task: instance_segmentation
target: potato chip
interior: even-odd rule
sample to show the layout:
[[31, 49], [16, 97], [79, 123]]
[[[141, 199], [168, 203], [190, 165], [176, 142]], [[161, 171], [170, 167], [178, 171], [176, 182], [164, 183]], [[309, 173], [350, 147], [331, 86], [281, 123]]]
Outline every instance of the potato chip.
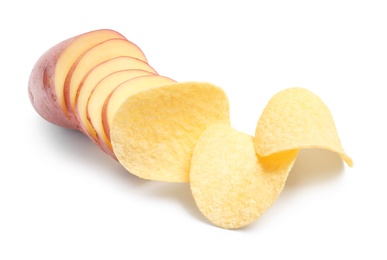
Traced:
[[290, 88], [276, 94], [267, 104], [257, 124], [255, 138], [232, 129], [229, 125], [214, 125], [205, 130], [196, 145], [191, 162], [190, 185], [197, 206], [206, 218], [219, 227], [230, 229], [240, 228], [249, 224], [260, 217], [277, 199], [284, 187], [288, 175], [293, 165], [299, 150], [303, 148], [318, 148], [330, 150], [339, 154], [349, 166], [353, 165], [352, 159], [344, 152], [330, 111], [320, 98], [308, 90], [300, 88]]
[[193, 196], [198, 207], [205, 217], [217, 226], [228, 229], [235, 229], [248, 225], [257, 219], [275, 202], [283, 188], [289, 172], [295, 160], [298, 150], [292, 150], [277, 154], [270, 158], [258, 158], [254, 146], [253, 137], [233, 129], [230, 125], [217, 124], [209, 127], [204, 131], [197, 143], [192, 157], [190, 177], [190, 185]]
[[185, 182], [189, 181], [190, 162], [195, 144], [204, 130], [209, 126], [216, 123], [230, 123], [229, 105], [227, 97], [223, 90], [209, 83], [193, 82], [183, 82], [163, 86], [144, 91], [131, 96], [123, 103], [114, 116], [110, 133], [113, 150], [119, 162], [131, 173], [145, 179], [172, 182]]
[[110, 141], [110, 127], [112, 124], [114, 116], [121, 105], [127, 98], [132, 96], [140, 92], [154, 88], [163, 87], [161, 86], [172, 84], [177, 82], [169, 77], [158, 75], [145, 75], [143, 76], [135, 77], [120, 84], [112, 91], [106, 99], [103, 105], [102, 116], [102, 121], [104, 130], [107, 137]]
[[269, 102], [262, 113], [256, 128], [254, 143], [257, 153], [262, 156], [267, 156], [279, 152], [287, 150], [306, 148], [318, 148], [330, 150], [339, 154], [349, 166], [353, 166], [353, 161], [343, 150], [331, 112], [321, 99], [309, 90], [302, 88], [288, 88], [274, 95]]

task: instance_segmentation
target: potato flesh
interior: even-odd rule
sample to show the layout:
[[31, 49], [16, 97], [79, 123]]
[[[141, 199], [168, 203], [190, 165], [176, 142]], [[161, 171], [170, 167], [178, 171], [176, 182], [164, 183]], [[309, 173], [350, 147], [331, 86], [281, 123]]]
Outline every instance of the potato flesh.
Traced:
[[119, 85], [111, 94], [105, 102], [104, 105], [102, 117], [103, 126], [104, 126], [105, 133], [110, 141], [110, 127], [112, 124], [113, 118], [115, 114], [123, 102], [129, 97], [143, 91], [153, 88], [157, 88], [168, 84], [175, 83], [175, 81], [169, 78], [164, 76], [154, 75], [147, 75], [145, 76], [137, 77], [127, 81]]
[[140, 76], [148, 75], [152, 75], [152, 72], [144, 70], [133, 69], [131, 70], [123, 70], [112, 73], [101, 80], [95, 87], [92, 91], [88, 100], [87, 105], [86, 111], [87, 115], [87, 120], [86, 124], [88, 132], [92, 135], [92, 137], [100, 143], [103, 142], [111, 151], [112, 149], [111, 144], [105, 133], [102, 122], [102, 115], [103, 105], [106, 99], [117, 86], [126, 81]]
[[56, 63], [55, 68], [55, 78], [54, 76], [56, 99], [59, 105], [63, 112], [67, 115], [67, 110], [65, 102], [64, 93], [64, 85], [67, 75], [75, 61], [86, 51], [96, 45], [107, 40], [112, 39], [127, 39], [122, 35], [114, 30], [102, 29], [85, 33], [76, 37], [62, 52]]
[[181, 82], [150, 89], [128, 97], [115, 114], [111, 127], [111, 139], [113, 150], [119, 162], [131, 173], [139, 177], [151, 180], [173, 182], [188, 182], [192, 154], [197, 141], [202, 133], [208, 126], [218, 123], [230, 124], [230, 116], [228, 99], [223, 90], [209, 83], [201, 82]]
[[90, 124], [89, 120], [87, 118], [87, 104], [90, 96], [94, 88], [102, 79], [108, 75], [117, 71], [129, 69], [138, 69], [147, 70], [153, 73], [158, 73], [145, 62], [135, 58], [126, 56], [122, 56], [120, 57], [114, 58], [103, 62], [99, 64], [87, 73], [80, 85], [78, 93], [76, 97], [76, 103], [75, 107], [76, 111], [76, 116], [83, 130], [90, 134], [95, 138], [96, 137], [95, 132]]
[[124, 56], [130, 56], [141, 60], [146, 62], [145, 56], [141, 50], [136, 45], [129, 41], [124, 39], [112, 39], [103, 42], [97, 45], [90, 49], [81, 56], [74, 65], [66, 79], [65, 88], [65, 100], [68, 111], [74, 113], [76, 95], [77, 95], [78, 88], [85, 75], [94, 67], [98, 64], [102, 62], [110, 59], [115, 57]]

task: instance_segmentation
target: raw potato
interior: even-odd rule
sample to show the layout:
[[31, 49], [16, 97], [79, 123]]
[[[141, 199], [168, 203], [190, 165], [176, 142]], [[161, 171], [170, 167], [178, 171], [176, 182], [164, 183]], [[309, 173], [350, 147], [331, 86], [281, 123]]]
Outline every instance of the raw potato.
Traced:
[[112, 153], [112, 149], [110, 141], [107, 137], [104, 130], [102, 122], [102, 115], [103, 105], [105, 101], [111, 93], [117, 86], [126, 81], [136, 77], [148, 75], [152, 75], [152, 73], [148, 71], [135, 69], [137, 70], [127, 70], [117, 71], [107, 76], [100, 81], [91, 92], [87, 105], [87, 117], [88, 119], [86, 125], [91, 128], [87, 129], [92, 137], [101, 145], [103, 146], [103, 150], [109, 153]]
[[87, 136], [92, 135], [94, 140], [96, 140], [95, 132], [93, 131], [91, 126], [87, 118], [87, 103], [92, 92], [95, 86], [105, 77], [110, 74], [121, 70], [132, 69], [140, 69], [150, 71], [153, 75], [158, 73], [147, 63], [138, 59], [132, 57], [126, 56], [120, 56], [103, 62], [97, 65], [88, 72], [81, 82], [76, 96], [75, 103], [75, 114], [77, 119], [80, 123], [81, 129]]
[[207, 219], [217, 226], [228, 229], [240, 228], [249, 224], [256, 220], [276, 201], [284, 187], [286, 179], [297, 155], [297, 150], [288, 151], [276, 156], [275, 167], [272, 166], [273, 161], [260, 161], [255, 151], [253, 137], [235, 130], [230, 125], [211, 125], [205, 130], [196, 145], [192, 158], [190, 176], [190, 187], [197, 206]]
[[108, 97], [104, 103], [103, 107], [102, 116], [102, 121], [105, 133], [108, 139], [110, 140], [110, 128], [114, 116], [121, 105], [127, 98], [135, 94], [152, 88], [156, 88], [160, 87], [164, 85], [175, 83], [175, 81], [169, 78], [164, 76], [154, 75], [145, 75], [128, 80], [118, 86], [113, 91]]
[[131, 173], [145, 179], [172, 182], [188, 182], [192, 154], [197, 141], [204, 130], [210, 125], [220, 123], [230, 124], [229, 104], [227, 97], [222, 89], [209, 83], [193, 82], [183, 82], [143, 91], [128, 98], [120, 107], [114, 117], [111, 127], [111, 140], [114, 152], [119, 162]]
[[352, 159], [344, 152], [330, 111], [320, 98], [310, 91], [303, 88], [288, 88], [274, 95], [268, 103], [261, 115], [256, 130], [254, 142], [257, 153], [263, 156], [267, 156], [282, 151], [294, 149], [309, 148], [318, 148], [330, 150], [339, 154], [349, 166], [353, 166]]
[[101, 29], [82, 34], [68, 39], [57, 44], [45, 52], [38, 60], [34, 66], [29, 78], [28, 89], [29, 97], [32, 104], [37, 113], [49, 122], [57, 125], [63, 127], [76, 129], [76, 125], [66, 115], [66, 110], [63, 92], [65, 79], [71, 67], [77, 58], [84, 52], [95, 45], [106, 40], [115, 38], [126, 39], [121, 34], [113, 30], [107, 29]]
[[[73, 122], [80, 123], [76, 120], [74, 112], [76, 96], [79, 89], [80, 84], [87, 73], [94, 67], [104, 61], [121, 56], [130, 56], [146, 62], [147, 61], [141, 49], [133, 43], [125, 39], [110, 39], [99, 44], [90, 49], [81, 56], [77, 60], [72, 67], [66, 78], [64, 90], [65, 103], [70, 117], [73, 118]], [[77, 125], [78, 129], [81, 129], [79, 125]]]

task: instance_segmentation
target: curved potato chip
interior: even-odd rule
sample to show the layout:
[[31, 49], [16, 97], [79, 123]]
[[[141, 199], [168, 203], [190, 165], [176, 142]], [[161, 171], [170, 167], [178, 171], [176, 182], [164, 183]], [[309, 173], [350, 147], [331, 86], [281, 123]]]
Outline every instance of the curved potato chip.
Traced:
[[279, 152], [292, 149], [311, 148], [318, 148], [330, 150], [339, 154], [348, 165], [352, 167], [353, 163], [352, 159], [344, 152], [337, 131], [335, 124], [330, 111], [320, 98], [310, 91], [303, 88], [288, 88], [278, 93], [272, 97], [264, 109], [257, 125], [254, 140], [255, 148], [258, 154], [262, 156], [267, 156]]
[[292, 150], [277, 154], [267, 158], [258, 158], [254, 146], [253, 137], [235, 130], [228, 125], [217, 124], [209, 127], [202, 134], [195, 147], [191, 163], [190, 182], [191, 191], [198, 207], [205, 217], [217, 226], [228, 229], [235, 229], [248, 225], [260, 217], [276, 200], [283, 189], [287, 177], [299, 150]]
[[327, 149], [338, 153], [346, 162], [349, 166], [353, 165], [352, 159], [344, 152], [332, 117], [328, 108], [318, 97], [308, 90], [300, 88], [291, 88], [280, 92], [271, 99], [265, 108], [257, 124], [255, 138], [232, 129], [229, 125], [213, 125], [205, 130], [196, 145], [191, 162], [190, 185], [196, 204], [205, 217], [219, 227], [230, 229], [240, 228], [249, 224], [260, 217], [276, 200], [283, 189], [288, 175], [296, 159], [299, 149], [304, 148], [318, 148]]
[[141, 76], [127, 80], [116, 87], [109, 95], [106, 99], [103, 105], [102, 116], [102, 121], [105, 133], [108, 139], [110, 139], [110, 127], [112, 124], [114, 116], [121, 105], [127, 98], [132, 96], [140, 92], [154, 88], [163, 87], [161, 86], [172, 84], [177, 82], [169, 77], [158, 75], [145, 75]]
[[189, 182], [190, 163], [195, 144], [204, 130], [210, 125], [217, 123], [229, 123], [230, 119], [228, 98], [222, 89], [209, 83], [193, 82], [171, 84], [141, 92], [129, 97], [119, 108], [113, 119], [110, 134], [113, 150], [119, 162], [131, 173], [145, 179], [172, 182]]

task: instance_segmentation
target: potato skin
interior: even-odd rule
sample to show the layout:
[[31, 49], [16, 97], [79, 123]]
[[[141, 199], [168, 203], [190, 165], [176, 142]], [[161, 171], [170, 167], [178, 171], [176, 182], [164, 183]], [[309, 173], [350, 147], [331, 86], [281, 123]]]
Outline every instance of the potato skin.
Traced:
[[78, 130], [87, 136], [103, 151], [114, 159], [117, 160], [113, 152], [105, 145], [96, 141], [93, 137], [88, 134], [86, 129], [81, 127], [78, 121], [74, 118], [70, 119], [63, 111], [57, 101], [55, 90], [55, 71], [57, 62], [62, 53], [78, 36], [74, 36], [55, 45], [49, 49], [38, 59], [33, 68], [30, 75], [28, 85], [28, 96], [33, 107], [38, 114], [47, 121], [58, 126], [71, 129]]
[[62, 102], [57, 102], [55, 79], [56, 68], [59, 60], [66, 48], [76, 40], [90, 34], [98, 37], [94, 39], [99, 39], [103, 42], [104, 37], [100, 38], [98, 36], [107, 32], [106, 39], [113, 38], [119, 38], [126, 39], [122, 34], [110, 29], [99, 29], [96, 30], [80, 34], [58, 43], [46, 51], [38, 60], [35, 64], [30, 75], [28, 86], [28, 91], [30, 100], [36, 112], [49, 122], [62, 127], [74, 129], [83, 132], [81, 127], [77, 119], [69, 115], [68, 111], [63, 111], [60, 105]]
[[31, 104], [39, 115], [49, 122], [56, 125], [66, 128], [77, 129], [76, 124], [67, 117], [60, 107], [55, 93], [55, 67], [60, 56], [63, 51], [76, 37], [72, 37], [57, 44], [46, 51], [36, 62], [31, 72], [28, 84], [28, 93]]

